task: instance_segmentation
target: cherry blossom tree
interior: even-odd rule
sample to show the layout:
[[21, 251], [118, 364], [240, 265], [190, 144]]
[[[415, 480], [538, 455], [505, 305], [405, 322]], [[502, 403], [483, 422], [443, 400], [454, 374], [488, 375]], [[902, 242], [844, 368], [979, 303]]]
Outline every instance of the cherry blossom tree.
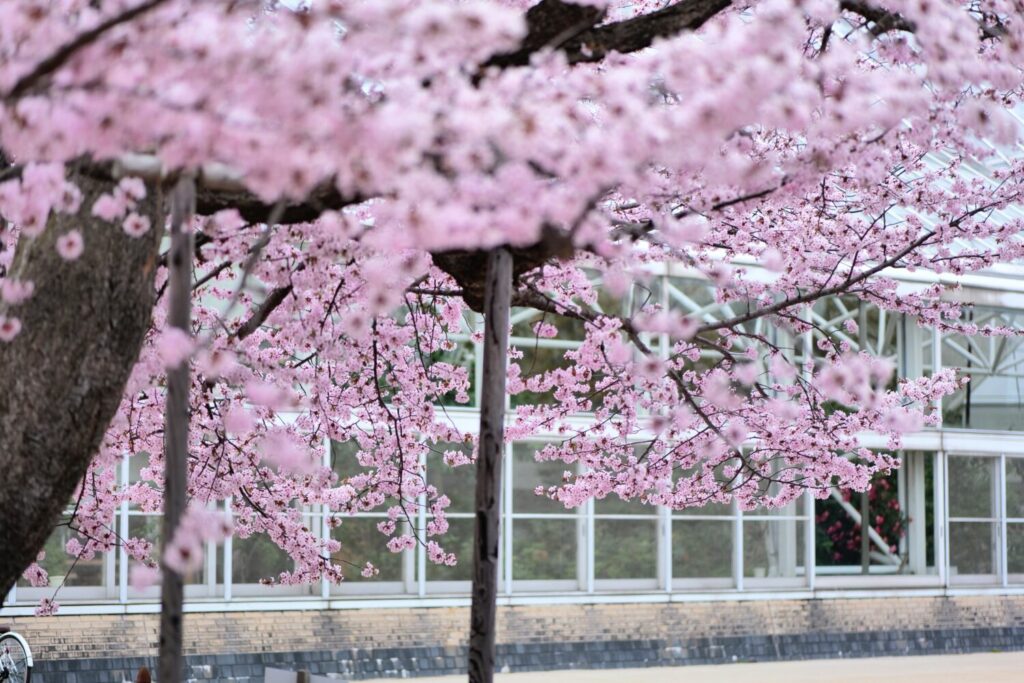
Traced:
[[[675, 509], [737, 500], [743, 508], [786, 505], [804, 490], [865, 489], [873, 474], [899, 465], [892, 455], [860, 447], [859, 433], [882, 433], [897, 450], [902, 435], [936, 422], [932, 401], [960, 385], [951, 372], [897, 381], [890, 365], [830, 336], [816, 349], [801, 348], [815, 324], [806, 313], [820, 299], [843, 294], [941, 330], [1010, 334], [965, 323], [943, 280], [908, 290], [893, 277], [903, 270], [959, 275], [1020, 257], [1020, 224], [1000, 218], [1000, 209], [1020, 200], [1022, 161], [1004, 153], [1015, 142], [1024, 37], [1019, 8], [1008, 0], [760, 0], [756, 1], [334, 0], [297, 8], [252, 1], [26, 0], [0, 8], [0, 212], [3, 216], [0, 294], [1, 591], [23, 573], [44, 580], [33, 561], [68, 498], [76, 499], [74, 557], [109, 552], [119, 541], [110, 523], [122, 500], [156, 512], [164, 495], [169, 377], [185, 377], [188, 506], [160, 554], [144, 539], [123, 539], [141, 582], [197, 568], [204, 543], [232, 532], [207, 506], [230, 498], [236, 534], [265, 534], [296, 562], [276, 583], [340, 582], [348, 572], [375, 572], [333, 561], [340, 542], [321, 539], [304, 526], [300, 506], [323, 505], [335, 522], [358, 511], [387, 510], [380, 541], [397, 553], [423, 543], [433, 563], [463, 562], [443, 547], [448, 497], [423, 477], [426, 453], [439, 449], [453, 468], [478, 460], [478, 569], [474, 608], [474, 680], [490, 680], [497, 494], [502, 443], [548, 429], [564, 435], [536, 456], [582, 466], [559, 482], [538, 482], [538, 492], [571, 507], [611, 495]], [[646, 273], [668, 262], [707, 282], [734, 314], [713, 321], [668, 310], [655, 296], [612, 310], [599, 299], [644, 289]], [[441, 406], [468, 400], [472, 377], [449, 354], [467, 312], [487, 313], [481, 436], [456, 429]], [[537, 372], [504, 351], [510, 305], [544, 313], [533, 333], [548, 338], [571, 326], [583, 331], [562, 367]], [[194, 186], [195, 218], [180, 221], [192, 258], [191, 317], [171, 316], [166, 196]], [[359, 473], [341, 479], [321, 462], [327, 438], [358, 444]], [[116, 462], [148, 453], [140, 483], [116, 485]], [[504, 394], [547, 394], [551, 400], [520, 405], [505, 424]], [[432, 519], [425, 529], [415, 523], [424, 497]]]

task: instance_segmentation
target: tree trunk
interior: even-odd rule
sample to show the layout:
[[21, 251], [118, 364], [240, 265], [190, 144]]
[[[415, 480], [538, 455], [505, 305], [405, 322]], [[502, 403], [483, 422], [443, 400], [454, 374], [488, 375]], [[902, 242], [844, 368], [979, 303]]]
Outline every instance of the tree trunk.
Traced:
[[[164, 511], [162, 533], [164, 549], [172, 539], [186, 504], [189, 421], [190, 364], [186, 360], [167, 371], [167, 397], [165, 411], [165, 466]], [[191, 337], [191, 301], [193, 242], [189, 222], [194, 211], [195, 189], [191, 178], [181, 178], [171, 195], [171, 244], [168, 265], [169, 305], [167, 323], [169, 327], [176, 327]], [[164, 565], [162, 573], [161, 608], [158, 679], [164, 682], [183, 680], [183, 606], [184, 577]]]
[[[121, 228], [91, 215], [92, 202], [110, 186], [85, 177], [75, 177], [84, 197], [78, 215], [53, 214], [40, 238], [20, 240], [8, 277], [34, 282], [36, 292], [28, 302], [15, 307], [0, 302], [0, 314], [19, 318], [23, 329], [11, 343], [0, 342], [0, 532], [0, 601], [6, 595], [26, 567], [35, 559], [87, 469], [116, 410], [150, 324], [163, 218], [162, 201], [154, 188], [136, 210], [149, 218], [153, 228], [141, 238], [129, 238]], [[86, 248], [78, 261], [64, 262], [55, 249], [55, 239], [73, 228], [81, 231]]]
[[489, 252], [483, 310], [485, 324], [480, 428], [475, 498], [476, 513], [471, 616], [468, 671], [471, 683], [492, 683], [494, 670], [496, 606], [499, 548], [502, 455], [504, 447], [504, 418], [508, 339], [513, 257], [507, 249], [499, 248]]

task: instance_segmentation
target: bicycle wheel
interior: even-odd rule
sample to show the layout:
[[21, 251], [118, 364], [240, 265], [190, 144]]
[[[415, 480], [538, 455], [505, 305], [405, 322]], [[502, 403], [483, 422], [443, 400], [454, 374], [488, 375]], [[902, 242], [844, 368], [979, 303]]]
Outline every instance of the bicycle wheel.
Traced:
[[0, 683], [30, 683], [32, 661], [31, 654], [27, 645], [21, 637], [13, 633], [0, 634]]

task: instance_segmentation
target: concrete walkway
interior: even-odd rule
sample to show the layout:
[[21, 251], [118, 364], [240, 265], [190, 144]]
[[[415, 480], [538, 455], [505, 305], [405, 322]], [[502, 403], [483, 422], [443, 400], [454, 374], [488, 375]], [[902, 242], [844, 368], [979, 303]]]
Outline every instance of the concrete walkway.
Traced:
[[[674, 683], [984, 683], [1024, 683], [1024, 652], [931, 656], [921, 656], [803, 661], [639, 669], [591, 670], [506, 674], [496, 676], [496, 683]], [[453, 683], [465, 681], [463, 676], [409, 679], [418, 683]]]

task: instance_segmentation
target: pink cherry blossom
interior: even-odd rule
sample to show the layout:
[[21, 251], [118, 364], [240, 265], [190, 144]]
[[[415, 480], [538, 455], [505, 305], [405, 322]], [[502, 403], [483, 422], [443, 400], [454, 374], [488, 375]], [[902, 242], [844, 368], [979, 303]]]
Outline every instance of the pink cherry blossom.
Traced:
[[94, 203], [92, 209], [92, 214], [105, 220], [113, 222], [124, 214], [127, 208], [124, 198], [117, 198], [110, 194], [102, 194]]
[[78, 230], [72, 230], [56, 238], [56, 248], [60, 256], [66, 261], [75, 261], [80, 257], [84, 250], [84, 240], [81, 234]]
[[185, 576], [197, 571], [202, 567], [205, 543], [210, 542], [220, 543], [232, 533], [233, 527], [224, 515], [216, 511], [205, 508], [193, 503], [181, 518], [173, 536], [165, 548], [163, 558], [164, 565], [179, 574]]
[[0, 297], [5, 302], [11, 305], [16, 305], [21, 304], [28, 300], [32, 295], [34, 291], [34, 283], [30, 281], [21, 281], [9, 278], [4, 278], [0, 283]]
[[41, 558], [29, 566], [23, 573], [23, 578], [33, 587], [44, 587], [49, 585], [49, 577], [47, 571], [37, 564], [45, 559]]
[[16, 317], [7, 316], [0, 314], [0, 341], [10, 343], [18, 336], [22, 328], [21, 321]]
[[[161, 227], [143, 205], [170, 176], [191, 175], [199, 185], [196, 248], [192, 330], [167, 326], [165, 252], [154, 249], [158, 299], [144, 346], [88, 475], [76, 513], [77, 553], [126, 551], [137, 562], [185, 573], [199, 568], [214, 520], [192, 510], [162, 559], [146, 539], [117, 539], [108, 522], [124, 499], [154, 514], [160, 510], [166, 371], [195, 356], [188, 487], [231, 509], [236, 534], [264, 536], [290, 555], [294, 566], [267, 583], [339, 582], [349, 569], [334, 562], [349, 514], [386, 511], [379, 541], [394, 553], [426, 544], [428, 560], [445, 565], [461, 560], [444, 547], [450, 493], [429, 469], [465, 466], [475, 460], [476, 436], [453, 425], [448, 409], [475, 399], [482, 262], [471, 257], [501, 244], [516, 249], [515, 332], [537, 338], [508, 350], [509, 439], [526, 443], [558, 434], [534, 456], [565, 464], [566, 475], [537, 484], [540, 493], [572, 508], [609, 495], [674, 508], [735, 501], [743, 509], [784, 505], [806, 488], [864, 487], [871, 473], [897, 465], [892, 455], [861, 448], [859, 434], [879, 433], [898, 449], [904, 434], [938, 423], [932, 403], [964, 385], [952, 371], [893, 381], [894, 367], [861, 349], [857, 322], [822, 331], [816, 316], [832, 297], [944, 333], [1005, 335], [1017, 332], [973, 326], [945, 282], [1024, 257], [1023, 222], [1007, 210], [1024, 198], [1024, 170], [1011, 113], [1021, 106], [1023, 26], [1012, 3], [886, 1], [866, 14], [859, 3], [764, 0], [718, 9], [687, 30], [667, 31], [643, 50], [575, 40], [600, 23], [656, 13], [664, 3], [609, 0], [604, 14], [559, 32], [560, 41], [528, 40], [527, 1], [314, 3], [300, 14], [282, 6], [254, 14], [250, 5], [168, 1], [76, 50], [43, 80], [14, 89], [47, 54], [124, 8], [121, 2], [0, 4], [0, 146], [14, 163], [0, 181], [1, 341], [14, 341], [40, 295], [12, 269], [15, 250], [47, 237], [52, 215], [83, 210], [135, 238]], [[303, 521], [304, 506], [324, 506], [341, 539], [321, 539]], [[112, 475], [124, 455], [150, 454], [142, 481], [123, 484]], [[352, 450], [344, 477], [322, 463], [327, 438]], [[72, 262], [84, 253], [83, 233], [73, 230], [55, 238], [60, 257]], [[938, 283], [907, 287], [892, 275], [913, 271], [934, 273]], [[82, 173], [105, 185], [87, 192]]]
[[175, 368], [191, 356], [194, 346], [193, 340], [187, 332], [179, 328], [169, 327], [162, 333], [156, 343], [156, 351], [165, 368]]
[[129, 573], [129, 584], [135, 591], [141, 591], [151, 587], [160, 583], [162, 577], [159, 568], [142, 563], [135, 563], [131, 565]]
[[140, 215], [136, 213], [129, 213], [127, 217], [123, 220], [122, 226], [126, 234], [132, 237], [140, 237], [150, 230], [150, 221], [148, 217]]
[[132, 202], [136, 202], [145, 198], [147, 194], [145, 183], [141, 178], [135, 177], [126, 177], [119, 181], [116, 189]]
[[35, 616], [39, 617], [56, 615], [61, 605], [59, 603], [50, 598], [42, 598], [34, 611]]

